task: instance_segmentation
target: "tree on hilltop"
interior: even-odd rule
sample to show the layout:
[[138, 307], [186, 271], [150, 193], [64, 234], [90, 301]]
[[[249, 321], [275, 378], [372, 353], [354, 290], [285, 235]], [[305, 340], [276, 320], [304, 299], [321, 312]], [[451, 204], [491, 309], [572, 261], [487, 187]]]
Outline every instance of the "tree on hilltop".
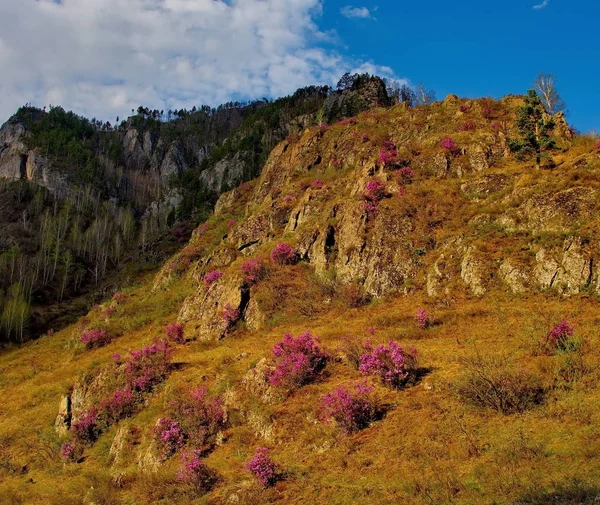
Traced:
[[535, 156], [536, 160], [536, 168], [540, 168], [542, 158], [553, 161], [548, 151], [555, 147], [555, 143], [551, 136], [552, 131], [555, 126], [553, 118], [547, 113], [541, 100], [536, 91], [532, 89], [528, 91], [524, 105], [518, 109], [516, 123], [522, 139], [512, 139], [508, 141], [509, 147], [518, 159], [525, 159], [531, 156]]

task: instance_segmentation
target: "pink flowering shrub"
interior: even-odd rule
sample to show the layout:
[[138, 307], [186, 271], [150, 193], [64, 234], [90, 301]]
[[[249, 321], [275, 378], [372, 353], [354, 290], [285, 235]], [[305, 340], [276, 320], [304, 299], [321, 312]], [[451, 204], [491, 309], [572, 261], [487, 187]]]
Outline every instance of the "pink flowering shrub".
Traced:
[[311, 183], [311, 187], [314, 189], [322, 189], [324, 185], [323, 182], [319, 179], [317, 179]]
[[397, 150], [394, 144], [390, 141], [386, 141], [384, 145], [380, 150], [379, 160], [383, 165], [387, 165], [392, 164], [396, 161], [398, 155]]
[[599, 139], [596, 144], [595, 147], [599, 152], [600, 150], [600, 139]]
[[247, 283], [250, 284], [255, 284], [261, 280], [262, 280], [265, 274], [265, 266], [260, 258], [252, 258], [245, 261], [241, 266], [241, 270]]
[[228, 227], [230, 230], [234, 227], [236, 226], [237, 222], [238, 221], [233, 220], [229, 220], [228, 223]]
[[405, 166], [396, 171], [398, 179], [401, 184], [406, 184], [411, 183], [415, 175], [415, 173], [413, 169], [409, 167]]
[[185, 344], [184, 331], [184, 325], [180, 323], [174, 323], [168, 326], [167, 326], [165, 330], [165, 334], [168, 340], [177, 344]]
[[460, 125], [459, 130], [460, 131], [472, 131], [476, 130], [476, 125], [474, 121], [470, 120], [466, 121]]
[[214, 270], [211, 271], [205, 274], [204, 278], [204, 282], [206, 286], [209, 286], [214, 283], [218, 281], [224, 274], [222, 271]]
[[76, 450], [75, 446], [65, 441], [61, 446], [59, 451], [61, 459], [67, 462], [75, 461], [76, 457]]
[[478, 128], [477, 127], [476, 123], [472, 120], [467, 120], [460, 125], [459, 130], [460, 131], [474, 131]]
[[490, 107], [483, 107], [481, 113], [482, 117], [486, 119], [491, 119], [493, 115], [493, 109]]
[[261, 447], [256, 450], [256, 451], [251, 460], [247, 463], [246, 467], [264, 488], [269, 487], [274, 485], [279, 480], [278, 465], [270, 458], [270, 452], [267, 448]]
[[111, 300], [118, 303], [121, 302], [127, 298], [127, 295], [124, 293], [120, 291], [118, 291], [112, 296]]
[[439, 143], [442, 148], [452, 152], [456, 150], [457, 149], [457, 145], [454, 140], [450, 137], [446, 137]]
[[212, 487], [216, 481], [215, 474], [201, 461], [201, 451], [196, 450], [182, 454], [180, 467], [176, 478], [182, 483], [190, 487], [196, 492], [208, 492]]
[[396, 342], [390, 339], [387, 345], [380, 345], [374, 348], [369, 342], [365, 346], [367, 352], [361, 358], [359, 370], [365, 375], [375, 375], [380, 377], [381, 381], [385, 384], [395, 388], [401, 388], [406, 384], [417, 371], [417, 354], [416, 349], [405, 350]]
[[363, 197], [368, 201], [373, 202], [377, 202], [381, 200], [385, 197], [385, 188], [384, 184], [380, 181], [376, 179], [371, 179], [365, 186], [363, 193]]
[[220, 398], [210, 396], [205, 388], [199, 388], [169, 403], [169, 411], [172, 419], [179, 424], [179, 428], [184, 437], [193, 446], [204, 452], [210, 451], [214, 446], [218, 432], [224, 429], [227, 424], [225, 411]]
[[104, 313], [107, 319], [111, 317], [116, 311], [116, 307], [112, 306], [108, 306], [104, 311]]
[[354, 391], [348, 389], [342, 386], [337, 387], [333, 392], [326, 395], [321, 398], [320, 405], [321, 413], [326, 421], [333, 419], [346, 433], [350, 434], [365, 428], [378, 417], [379, 409], [375, 400], [372, 395], [373, 388], [364, 383], [355, 384]]
[[556, 349], [567, 350], [569, 347], [570, 339], [574, 334], [574, 327], [564, 319], [559, 323], [546, 335], [545, 340], [546, 344], [551, 348]]
[[159, 418], [153, 430], [153, 435], [159, 451], [162, 460], [166, 460], [176, 453], [185, 443], [187, 438], [179, 423], [168, 418]]
[[363, 143], [367, 142], [369, 139], [368, 135], [365, 133], [363, 133], [361, 139]]
[[430, 317], [426, 309], [422, 308], [418, 308], [417, 313], [415, 318], [417, 323], [419, 327], [425, 329], [429, 327], [431, 323]]
[[115, 391], [112, 395], [102, 400], [99, 405], [101, 414], [106, 423], [110, 425], [122, 419], [130, 416], [135, 412], [137, 401], [131, 389], [126, 388], [124, 389]]
[[106, 331], [99, 329], [93, 329], [82, 333], [81, 337], [81, 341], [87, 349], [102, 347], [108, 344], [113, 339]]
[[368, 222], [373, 221], [377, 217], [379, 213], [379, 209], [376, 203], [371, 201], [365, 201], [361, 203], [361, 209], [365, 216]]
[[284, 243], [280, 242], [271, 252], [270, 257], [274, 262], [280, 265], [286, 265], [295, 263], [297, 256], [296, 251], [290, 246]]
[[98, 414], [98, 408], [93, 407], [87, 411], [83, 412], [79, 419], [71, 424], [70, 430], [72, 435], [77, 442], [84, 443], [91, 443], [96, 440], [100, 432], [97, 422]]
[[237, 323], [240, 318], [240, 309], [233, 307], [228, 302], [223, 310], [222, 316], [223, 320], [227, 323], [229, 329]]
[[139, 350], [130, 352], [130, 356], [125, 363], [125, 375], [128, 387], [135, 391], [148, 392], [157, 384], [163, 381], [166, 377], [171, 368], [172, 354], [172, 350], [164, 339], [157, 339], [154, 343]]
[[290, 203], [294, 201], [294, 196], [292, 195], [287, 195], [283, 197], [282, 201], [285, 203]]
[[120, 353], [113, 353], [111, 357], [114, 362], [116, 363], [120, 363], [121, 359], [121, 357]]
[[340, 126], [341, 125], [356, 124], [356, 117], [348, 117], [350, 118], [345, 118], [339, 121]]
[[466, 113], [470, 111], [472, 107], [470, 104], [462, 104], [459, 106], [459, 110], [464, 113]]
[[285, 334], [283, 340], [276, 344], [273, 349], [275, 368], [270, 373], [268, 380], [272, 385], [289, 389], [295, 389], [314, 381], [326, 365], [328, 358], [327, 354], [319, 347], [320, 340], [308, 331], [295, 338], [289, 333]]

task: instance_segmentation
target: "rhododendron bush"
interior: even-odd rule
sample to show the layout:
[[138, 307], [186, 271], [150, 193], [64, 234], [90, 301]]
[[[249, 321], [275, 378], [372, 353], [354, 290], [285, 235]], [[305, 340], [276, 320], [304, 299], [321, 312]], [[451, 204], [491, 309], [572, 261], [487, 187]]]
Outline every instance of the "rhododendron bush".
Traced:
[[353, 389], [348, 389], [342, 386], [337, 387], [333, 392], [328, 394], [321, 398], [320, 406], [322, 414], [326, 420], [333, 419], [342, 429], [348, 433], [352, 433], [365, 428], [373, 421], [377, 418], [379, 411], [376, 401], [372, 394], [373, 388], [364, 383], [356, 384]]
[[260, 258], [252, 258], [247, 260], [242, 264], [241, 269], [243, 275], [245, 279], [248, 284], [254, 284], [260, 281], [264, 276], [265, 268]]
[[270, 458], [270, 451], [266, 448], [262, 447], [257, 449], [251, 460], [247, 463], [246, 467], [265, 488], [273, 485], [278, 481], [278, 465]]
[[272, 251], [270, 255], [271, 259], [276, 263], [282, 265], [292, 264], [297, 260], [296, 251], [290, 246], [284, 243], [279, 243]]
[[374, 348], [369, 342], [365, 346], [367, 352], [362, 356], [359, 369], [364, 375], [374, 375], [379, 377], [383, 383], [396, 388], [404, 386], [417, 371], [417, 353], [415, 348], [406, 350], [396, 342], [390, 339], [387, 345], [380, 345]]
[[210, 396], [205, 388], [199, 388], [191, 391], [186, 395], [170, 402], [169, 409], [170, 416], [177, 424], [177, 428], [185, 439], [189, 441], [191, 446], [203, 451], [208, 451], [214, 446], [218, 432], [226, 427], [226, 415], [220, 398]]
[[154, 439], [156, 442], [158, 450], [163, 460], [167, 459], [177, 452], [177, 450], [183, 446], [187, 438], [179, 423], [169, 418], [160, 418], [157, 422], [153, 431]]
[[178, 480], [182, 483], [192, 488], [197, 491], [206, 492], [210, 490], [216, 480], [214, 473], [205, 465], [201, 459], [201, 451], [192, 451], [181, 455], [181, 464], [177, 476]]
[[85, 332], [81, 335], [81, 342], [85, 345], [87, 349], [102, 347], [108, 344], [113, 338], [105, 331], [100, 329], [93, 329]]
[[137, 391], [150, 391], [153, 386], [163, 381], [166, 377], [171, 367], [172, 355], [172, 350], [164, 339], [157, 339], [154, 343], [136, 351], [131, 351], [130, 356], [125, 363], [125, 374], [128, 387]]
[[173, 323], [166, 328], [165, 331], [166, 336], [169, 341], [179, 344], [185, 344], [184, 331], [184, 325], [182, 324]]
[[136, 405], [136, 399], [131, 389], [127, 388], [115, 391], [112, 395], [102, 400], [99, 405], [102, 416], [107, 424], [112, 424], [123, 418], [130, 416], [134, 413]]
[[213, 270], [209, 272], [204, 276], [204, 281], [207, 286], [209, 286], [214, 283], [218, 281], [223, 275], [223, 271]]
[[283, 340], [275, 345], [273, 351], [275, 362], [275, 368], [270, 373], [268, 380], [273, 385], [291, 389], [300, 387], [314, 381], [326, 365], [328, 358], [327, 354], [319, 347], [320, 340], [308, 331], [295, 338], [290, 334], [285, 334]]

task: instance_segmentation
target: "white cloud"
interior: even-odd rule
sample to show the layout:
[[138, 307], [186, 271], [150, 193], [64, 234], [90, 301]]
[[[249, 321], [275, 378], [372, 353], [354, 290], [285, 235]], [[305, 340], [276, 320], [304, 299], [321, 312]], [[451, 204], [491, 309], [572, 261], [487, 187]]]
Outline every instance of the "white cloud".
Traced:
[[543, 0], [543, 2], [539, 4], [533, 6], [533, 9], [542, 9], [546, 7], [549, 3], [549, 0]]
[[348, 18], [356, 18], [367, 19], [372, 18], [371, 12], [368, 8], [364, 7], [356, 7], [347, 5], [340, 10], [340, 13], [344, 16]]
[[[140, 104], [164, 110], [203, 104], [213, 105], [230, 100], [282, 95], [294, 91], [297, 87], [317, 83], [333, 84], [347, 69], [359, 67], [362, 63], [346, 59], [329, 46], [332, 36], [318, 30], [314, 20], [320, 15], [322, 0], [0, 0], [0, 121], [9, 117], [19, 105], [29, 102], [39, 105], [58, 104], [82, 114], [112, 120], [118, 115], [122, 117]], [[394, 75], [389, 68], [382, 69], [371, 63], [372, 72]]]

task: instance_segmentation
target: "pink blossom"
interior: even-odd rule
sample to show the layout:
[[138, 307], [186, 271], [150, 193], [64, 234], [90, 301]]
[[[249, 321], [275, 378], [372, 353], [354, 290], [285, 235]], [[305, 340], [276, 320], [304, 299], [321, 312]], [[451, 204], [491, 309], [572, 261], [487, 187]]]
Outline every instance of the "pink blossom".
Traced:
[[322, 189], [324, 184], [323, 183], [320, 179], [316, 179], [311, 185], [312, 188], [315, 189]]
[[184, 331], [184, 326], [185, 325], [181, 324], [174, 323], [166, 327], [165, 332], [167, 338], [171, 341], [177, 344], [185, 344]]
[[417, 310], [417, 314], [415, 318], [417, 323], [421, 328], [426, 329], [430, 324], [430, 320], [428, 312], [423, 308], [418, 308]]
[[112, 339], [112, 338], [106, 331], [98, 329], [93, 329], [83, 333], [80, 338], [82, 343], [85, 344], [86, 348], [89, 349], [97, 347], [102, 347], [108, 344]]
[[374, 375], [379, 376], [383, 383], [396, 388], [402, 387], [416, 369], [417, 361], [417, 356], [416, 349], [410, 349], [406, 351], [397, 343], [393, 340], [389, 340], [388, 345], [380, 345], [372, 349], [369, 343], [365, 346], [368, 352], [361, 357], [359, 370], [365, 375]]
[[228, 221], [228, 228], [231, 229], [237, 224], [237, 223], [238, 222], [232, 219]]
[[446, 137], [440, 142], [440, 146], [444, 149], [448, 150], [449, 151], [453, 151], [457, 149], [457, 146], [454, 140], [450, 137]]
[[224, 274], [222, 271], [215, 270], [211, 270], [211, 271], [204, 275], [204, 282], [206, 286], [209, 286], [214, 283], [218, 281]]
[[182, 454], [181, 463], [179, 471], [177, 475], [178, 480], [183, 483], [203, 491], [209, 491], [216, 479], [213, 474], [202, 461], [201, 458], [202, 452], [198, 450], [194, 450], [194, 451]]
[[241, 269], [247, 283], [253, 284], [261, 280], [264, 274], [265, 269], [263, 264], [260, 258], [252, 258], [247, 260], [242, 264]]
[[284, 243], [280, 242], [271, 252], [270, 257], [275, 263], [282, 265], [292, 264], [296, 262], [297, 256], [296, 251], [290, 246]]
[[247, 463], [246, 467], [265, 488], [274, 485], [278, 479], [278, 466], [272, 460], [270, 456], [270, 452], [267, 448], [261, 447], [256, 450], [256, 451], [251, 460]]
[[394, 144], [390, 141], [386, 141], [384, 145], [380, 150], [379, 160], [383, 165], [387, 165], [392, 164], [396, 161], [398, 153], [396, 148]]
[[111, 396], [103, 399], [100, 403], [100, 409], [104, 415], [107, 423], [111, 424], [121, 419], [132, 415], [135, 410], [136, 404], [136, 400], [132, 392], [128, 387], [124, 389], [115, 391]]
[[240, 310], [234, 307], [227, 303], [223, 311], [222, 317], [228, 326], [228, 329], [232, 327], [237, 323], [240, 318]]
[[319, 347], [320, 340], [308, 331], [295, 338], [289, 333], [285, 334], [283, 340], [276, 344], [273, 349], [273, 353], [275, 361], [275, 367], [268, 377], [269, 382], [274, 385], [290, 389], [295, 389], [314, 381], [326, 365], [328, 358], [327, 354]]
[[352, 433], [367, 427], [376, 418], [378, 411], [375, 400], [370, 396], [373, 388], [364, 383], [360, 383], [355, 386], [354, 391], [351, 391], [342, 386], [338, 387], [332, 392], [322, 397], [320, 402], [321, 412], [326, 420], [333, 419], [348, 433]]
[[380, 181], [376, 179], [370, 179], [367, 183], [363, 192], [363, 197], [367, 200], [373, 202], [377, 202], [383, 199], [385, 195], [385, 188], [384, 184]]
[[568, 342], [569, 338], [574, 335], [574, 327], [564, 319], [554, 327], [546, 336], [546, 340], [551, 346], [564, 349]]

